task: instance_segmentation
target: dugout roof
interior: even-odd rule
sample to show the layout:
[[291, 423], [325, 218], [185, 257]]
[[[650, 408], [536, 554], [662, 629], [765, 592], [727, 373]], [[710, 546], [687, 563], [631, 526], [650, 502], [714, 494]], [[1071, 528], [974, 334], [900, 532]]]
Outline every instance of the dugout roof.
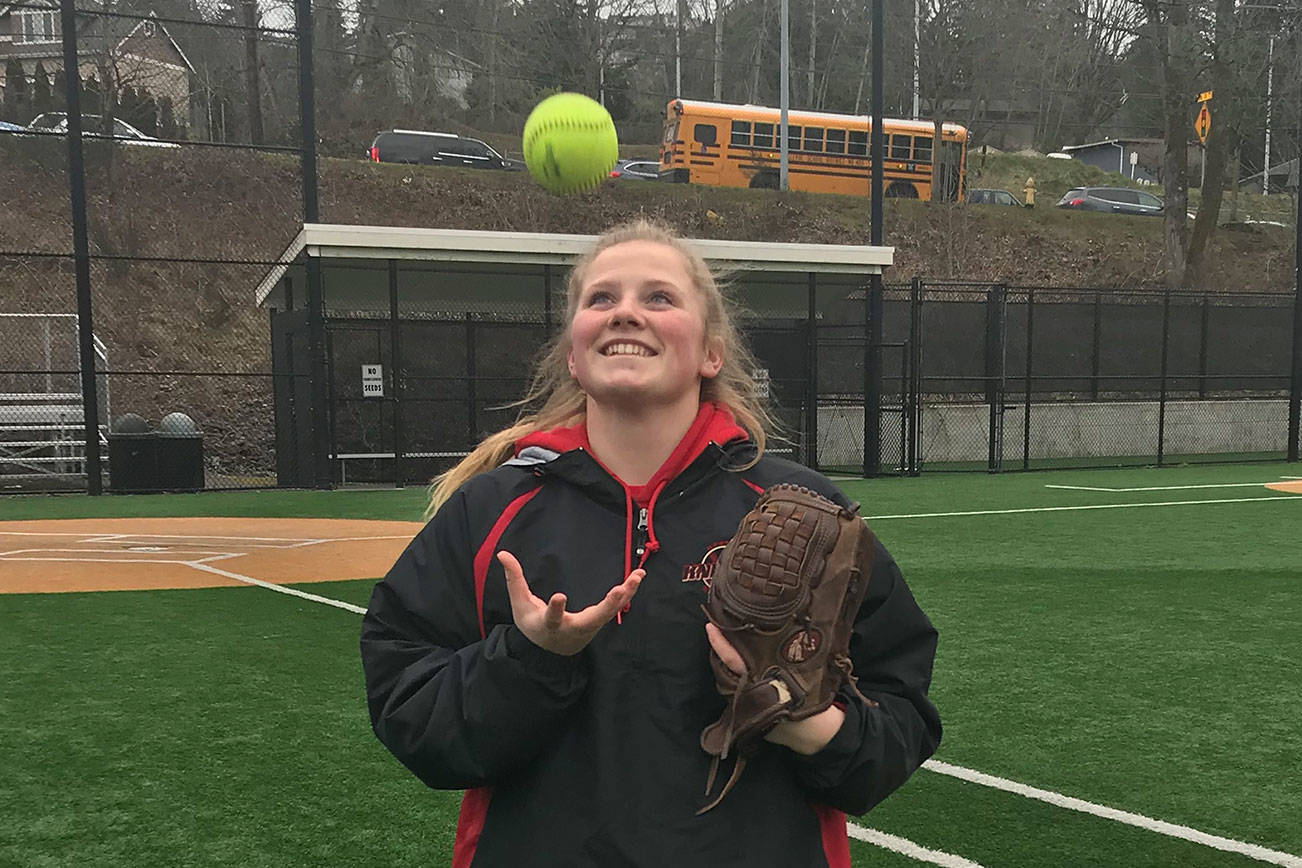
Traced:
[[[310, 257], [332, 261], [326, 265], [361, 272], [374, 269], [386, 260], [408, 260], [410, 265], [441, 263], [441, 272], [460, 272], [466, 280], [487, 264], [496, 275], [537, 273], [539, 266], [567, 267], [592, 246], [598, 236], [586, 235], [416, 228], [309, 223], [304, 226], [256, 288], [256, 304], [285, 310], [288, 290], [284, 277]], [[713, 266], [736, 272], [861, 275], [878, 274], [893, 263], [894, 248], [863, 245], [813, 244], [686, 239]]]

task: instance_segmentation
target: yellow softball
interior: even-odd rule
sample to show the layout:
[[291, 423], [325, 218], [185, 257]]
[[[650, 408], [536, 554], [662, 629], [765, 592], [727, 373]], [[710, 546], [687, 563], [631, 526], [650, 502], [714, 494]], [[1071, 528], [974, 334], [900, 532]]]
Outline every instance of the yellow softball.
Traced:
[[524, 123], [522, 148], [527, 169], [540, 185], [554, 193], [567, 194], [592, 190], [608, 177], [618, 157], [617, 133], [609, 112], [595, 100], [579, 93], [563, 92], [548, 97], [536, 105]]

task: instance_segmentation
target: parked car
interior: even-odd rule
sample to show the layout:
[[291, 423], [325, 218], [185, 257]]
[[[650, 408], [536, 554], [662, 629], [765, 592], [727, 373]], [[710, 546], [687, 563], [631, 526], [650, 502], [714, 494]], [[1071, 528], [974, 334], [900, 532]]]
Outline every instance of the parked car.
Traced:
[[965, 201], [971, 204], [997, 205], [1021, 207], [1022, 203], [1009, 191], [997, 189], [971, 189], [966, 193]]
[[610, 173], [610, 177], [625, 180], [659, 180], [659, 162], [652, 160], [619, 159]]
[[1164, 203], [1159, 197], [1141, 190], [1125, 187], [1077, 187], [1068, 191], [1057, 203], [1057, 207], [1070, 209], [1150, 216], [1161, 216], [1164, 209]]
[[483, 141], [450, 133], [399, 129], [378, 132], [365, 156], [372, 161], [427, 165], [457, 166], [515, 171], [524, 169], [524, 162], [504, 157]]
[[[112, 125], [113, 133], [106, 137], [103, 132], [103, 119], [100, 115], [90, 114], [82, 114], [82, 135], [89, 138], [109, 138], [127, 144], [166, 148], [180, 148], [177, 144], [163, 141], [142, 132], [119, 118], [113, 118]], [[27, 130], [46, 134], [66, 134], [68, 130], [68, 120], [65, 112], [47, 112], [39, 115], [28, 125]]]

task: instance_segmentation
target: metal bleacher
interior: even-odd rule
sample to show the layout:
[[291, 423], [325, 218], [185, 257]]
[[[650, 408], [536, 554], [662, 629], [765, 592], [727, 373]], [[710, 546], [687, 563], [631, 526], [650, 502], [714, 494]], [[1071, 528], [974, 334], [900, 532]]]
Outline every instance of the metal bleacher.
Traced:
[[[84, 411], [80, 382], [76, 314], [0, 314], [0, 412], [0, 486], [6, 489], [79, 487], [86, 475]], [[99, 397], [97, 432], [102, 454], [106, 454], [109, 412], [107, 376], [96, 376]], [[101, 340], [94, 338], [96, 368], [101, 371], [107, 368], [107, 352]]]

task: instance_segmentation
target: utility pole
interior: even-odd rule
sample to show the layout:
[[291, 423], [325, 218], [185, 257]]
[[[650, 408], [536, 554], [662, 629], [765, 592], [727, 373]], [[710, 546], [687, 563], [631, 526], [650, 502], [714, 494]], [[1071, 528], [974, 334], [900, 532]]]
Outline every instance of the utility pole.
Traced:
[[1273, 57], [1274, 35], [1272, 32], [1268, 40], [1267, 84], [1265, 113], [1265, 135], [1262, 191], [1263, 195], [1269, 195], [1269, 174], [1270, 170], [1272, 103], [1273, 95]]
[[675, 36], [674, 42], [675, 48], [675, 97], [682, 98], [682, 52], [681, 47], [682, 25], [682, 8], [685, 0], [677, 0], [675, 7], [675, 18], [674, 22]]
[[913, 57], [913, 67], [912, 119], [920, 119], [920, 38], [921, 0], [914, 0]]
[[789, 85], [789, 0], [781, 0], [780, 7], [780, 93], [779, 154], [780, 159], [779, 172], [779, 189], [788, 190], [788, 162], [789, 152], [788, 137]]

